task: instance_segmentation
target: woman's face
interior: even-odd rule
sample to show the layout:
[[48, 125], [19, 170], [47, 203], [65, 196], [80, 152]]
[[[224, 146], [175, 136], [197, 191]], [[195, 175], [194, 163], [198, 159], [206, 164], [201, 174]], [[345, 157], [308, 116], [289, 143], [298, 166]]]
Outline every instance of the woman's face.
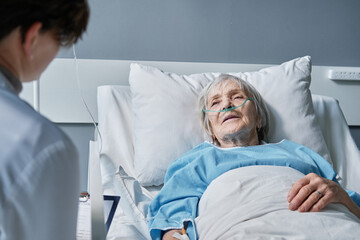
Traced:
[[[253, 101], [246, 101], [246, 103], [242, 106], [233, 110], [224, 112], [207, 112], [209, 119], [211, 128], [213, 135], [219, 142], [221, 147], [231, 147], [238, 146], [238, 144], [234, 144], [234, 141], [231, 141], [231, 138], [236, 138], [242, 142], [246, 142], [245, 145], [253, 145], [258, 144], [258, 140], [256, 127], [258, 126], [258, 118], [255, 105]], [[238, 83], [232, 80], [226, 80], [221, 82], [210, 91], [207, 100], [207, 109], [213, 109], [220, 110], [241, 105], [249, 96], [239, 87]]]

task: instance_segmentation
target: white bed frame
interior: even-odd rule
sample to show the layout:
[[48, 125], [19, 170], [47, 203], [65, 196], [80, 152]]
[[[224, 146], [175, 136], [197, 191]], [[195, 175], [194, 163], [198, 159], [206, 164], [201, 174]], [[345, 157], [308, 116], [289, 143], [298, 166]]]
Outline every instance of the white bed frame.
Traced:
[[[97, 122], [97, 87], [103, 85], [128, 85], [129, 67], [132, 62], [137, 62], [146, 65], [157, 67], [165, 71], [181, 74], [187, 74], [205, 72], [228, 72], [255, 71], [271, 65], [257, 64], [238, 64], [216, 63], [170, 62], [148, 61], [140, 61], [85, 59], [78, 59], [79, 81], [76, 77], [76, 67], [74, 59], [55, 59], [44, 73], [38, 82], [28, 83], [24, 84], [24, 88], [21, 96], [43, 114], [53, 121], [59, 123], [91, 123], [92, 120], [84, 105], [83, 99]], [[325, 95], [333, 97], [338, 100], [343, 111], [348, 124], [360, 126], [360, 111], [353, 111], [358, 108], [357, 104], [360, 102], [360, 81], [333, 81], [328, 78], [328, 72], [331, 70], [343, 70], [360, 71], [360, 68], [345, 67], [313, 66], [312, 77], [311, 90], [313, 94]], [[99, 159], [93, 157], [98, 154], [90, 154], [89, 175], [92, 198], [92, 229], [93, 239], [104, 239], [103, 211], [101, 199], [101, 182], [99, 174]], [[91, 142], [90, 147], [90, 152], [98, 152], [97, 150], [91, 149], [97, 145]]]
[[[53, 61], [41, 77], [39, 82], [26, 83], [21, 96], [25, 99], [43, 114], [55, 122], [60, 123], [90, 123], [92, 120], [87, 112], [81, 97], [81, 94], [97, 122], [97, 108], [96, 99], [97, 87], [103, 85], [129, 85], [128, 81], [129, 69], [130, 63], [135, 62], [156, 67], [168, 72], [173, 72], [179, 74], [185, 74], [205, 72], [229, 72], [254, 71], [272, 65], [256, 64], [200, 63], [188, 62], [175, 62], [141, 61], [86, 59], [78, 59], [79, 81], [76, 78], [75, 59], [62, 59], [58, 58]], [[333, 97], [338, 100], [343, 111], [348, 125], [355, 126], [360, 126], [360, 111], [356, 111], [360, 102], [360, 81], [336, 81], [328, 79], [328, 74], [330, 70], [348, 70], [360, 72], [360, 67], [318, 66], [313, 66], [312, 73], [312, 82], [310, 88], [313, 94], [325, 95]]]

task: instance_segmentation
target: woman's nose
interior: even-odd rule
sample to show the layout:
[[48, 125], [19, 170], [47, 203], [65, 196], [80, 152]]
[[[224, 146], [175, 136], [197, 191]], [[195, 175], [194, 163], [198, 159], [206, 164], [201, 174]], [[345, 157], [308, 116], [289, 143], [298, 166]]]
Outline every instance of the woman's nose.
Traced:
[[221, 110], [222, 110], [232, 107], [232, 105], [231, 101], [227, 99], [228, 100], [223, 100], [223, 105]]

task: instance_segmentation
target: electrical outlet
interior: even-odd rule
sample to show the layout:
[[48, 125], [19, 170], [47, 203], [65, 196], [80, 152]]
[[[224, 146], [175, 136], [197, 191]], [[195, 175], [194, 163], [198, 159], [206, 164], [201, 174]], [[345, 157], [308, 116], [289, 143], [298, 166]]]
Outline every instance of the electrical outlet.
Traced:
[[360, 71], [356, 71], [342, 70], [335, 70], [331, 69], [333, 70], [329, 70], [328, 74], [328, 78], [332, 80], [360, 80]]

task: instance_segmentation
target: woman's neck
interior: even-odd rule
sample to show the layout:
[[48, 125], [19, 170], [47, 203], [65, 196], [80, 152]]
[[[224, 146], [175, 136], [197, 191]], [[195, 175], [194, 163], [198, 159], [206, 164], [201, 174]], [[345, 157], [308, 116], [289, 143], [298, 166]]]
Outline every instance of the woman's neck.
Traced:
[[260, 144], [258, 139], [257, 132], [252, 130], [242, 129], [238, 131], [237, 132], [225, 135], [223, 138], [218, 140], [220, 145], [220, 147], [226, 148], [243, 146], [251, 146], [258, 145]]

